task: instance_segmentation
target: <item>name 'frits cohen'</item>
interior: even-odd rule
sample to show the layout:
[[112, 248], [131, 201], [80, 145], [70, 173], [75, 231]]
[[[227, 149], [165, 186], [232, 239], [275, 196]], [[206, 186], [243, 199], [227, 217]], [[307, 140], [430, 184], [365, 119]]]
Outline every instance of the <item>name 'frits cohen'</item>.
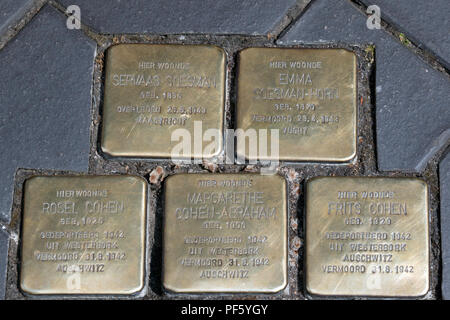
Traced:
[[[369, 202], [368, 204], [364, 203], [364, 207], [367, 206], [368, 212], [372, 215], [407, 215], [407, 206], [406, 202]], [[363, 205], [359, 202], [328, 202], [328, 215], [360, 215], [362, 212]]]

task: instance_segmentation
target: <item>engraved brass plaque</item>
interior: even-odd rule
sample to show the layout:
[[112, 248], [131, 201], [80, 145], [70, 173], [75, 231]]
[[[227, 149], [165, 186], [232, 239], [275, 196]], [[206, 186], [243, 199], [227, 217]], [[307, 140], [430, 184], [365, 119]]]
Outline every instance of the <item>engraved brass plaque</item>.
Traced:
[[[178, 129], [186, 129], [194, 140], [194, 134], [200, 133], [198, 139], [202, 139], [203, 132], [210, 128], [217, 129], [220, 134], [215, 136], [217, 148], [205, 150], [183, 150], [179, 158], [211, 157], [221, 152], [222, 143], [225, 79], [225, 52], [216, 46], [202, 45], [164, 45], [142, 44], [120, 44], [108, 48], [106, 62], [105, 89], [103, 112], [102, 151], [112, 156], [129, 157], [151, 157], [170, 158], [172, 149], [180, 143], [178, 135], [171, 141], [171, 134]], [[194, 133], [195, 122], [197, 126]]]
[[351, 160], [356, 154], [356, 57], [354, 53], [343, 49], [303, 49], [281, 48], [249, 48], [242, 51], [239, 56], [238, 99], [236, 117], [236, 127], [245, 131], [254, 130], [261, 136], [260, 129], [267, 129], [267, 151], [258, 155], [251, 154], [245, 144], [237, 144], [237, 155], [252, 160], [277, 160], [272, 149], [273, 130], [278, 130], [279, 142], [279, 159], [289, 161], [318, 161], [341, 162]]
[[252, 174], [181, 174], [168, 177], [165, 188], [165, 202], [163, 248], [163, 285], [169, 291], [178, 293], [197, 292], [249, 292], [272, 293], [282, 290], [287, 284], [287, 213], [285, 180], [279, 175], [267, 176]]
[[399, 297], [415, 297], [425, 295], [429, 288], [429, 241], [428, 218], [428, 188], [424, 181], [414, 178], [344, 177], [323, 177], [313, 179], [307, 184], [306, 205], [306, 283], [307, 289], [311, 294], [337, 296], [345, 295]]
[[24, 195], [20, 286], [23, 291], [32, 294], [131, 294], [139, 292], [144, 286], [144, 274], [147, 184], [144, 179], [133, 176], [35, 176], [26, 181]]

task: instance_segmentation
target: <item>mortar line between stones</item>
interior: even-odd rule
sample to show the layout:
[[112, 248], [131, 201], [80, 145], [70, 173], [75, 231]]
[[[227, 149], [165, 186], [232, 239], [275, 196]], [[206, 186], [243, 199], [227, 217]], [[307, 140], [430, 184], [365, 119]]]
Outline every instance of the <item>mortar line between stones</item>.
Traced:
[[[82, 22], [82, 19], [79, 20], [81, 27], [81, 29], [86, 36], [96, 42], [98, 46], [102, 46], [104, 43], [98, 38], [101, 38], [101, 35], [97, 32], [93, 30]], [[48, 3], [50, 5], [65, 16], [70, 18], [70, 15], [66, 13], [66, 7], [62, 5], [58, 2], [53, 0], [49, 0]]]
[[[404, 46], [428, 64], [434, 69], [442, 73], [446, 76], [450, 76], [450, 72], [444, 65], [440, 63], [438, 58], [434, 56], [431, 52], [418, 47], [416, 43], [410, 42], [410, 46], [407, 45], [400, 40], [399, 35], [402, 33], [383, 18], [381, 13], [381, 25], [384, 31], [393, 37]], [[441, 133], [441, 135], [436, 139], [433, 142], [419, 164], [415, 167], [416, 172], [423, 174], [428, 164], [433, 161], [438, 161], [438, 160], [449, 146], [449, 142], [447, 140], [449, 129]], [[369, 15], [366, 12], [367, 6], [359, 0], [349, 0], [351, 4], [367, 16]], [[376, 141], [376, 111], [373, 115], [374, 123], [374, 141]], [[373, 99], [376, 101], [376, 90], [372, 90]], [[373, 67], [373, 71], [376, 72], [376, 62]], [[370, 82], [372, 87], [372, 79]]]
[[[13, 22], [18, 21], [20, 21], [32, 7], [32, 5], [28, 8], [21, 8], [17, 11], [12, 14], [8, 17], [7, 18], [4, 27], [0, 28], [0, 30], [3, 32], [1, 33], [6, 33], [8, 29], [8, 25], [12, 25], [16, 24]], [[21, 29], [20, 27], [19, 31]]]
[[31, 21], [47, 3], [48, 0], [37, 0], [24, 12], [22, 12], [20, 19], [10, 26], [5, 29], [0, 35], [0, 51], [19, 34]]
[[[383, 16], [381, 13], [381, 25], [384, 31], [391, 35], [397, 41], [402, 45], [407, 48], [420, 58], [427, 63], [434, 69], [444, 74], [448, 77], [450, 77], [450, 71], [440, 60], [434, 53], [423, 44], [421, 44], [421, 47], [413, 41], [407, 39], [408, 44], [400, 40], [399, 36], [404, 33], [396, 27], [383, 18]], [[355, 7], [363, 13], [364, 15], [369, 16], [366, 11], [367, 10], [367, 6], [359, 0], [347, 0]]]
[[9, 237], [11, 237], [12, 231], [7, 223], [3, 221], [0, 221], [0, 229], [7, 232]]
[[[86, 36], [96, 42], [99, 47], [103, 47], [110, 44], [115, 37], [124, 36], [127, 38], [145, 39], [146, 44], [151, 38], [160, 37], [164, 37], [187, 36], [187, 37], [200, 39], [206, 41], [212, 36], [226, 38], [230, 38], [239, 37], [245, 39], [253, 38], [260, 39], [267, 38], [263, 35], [260, 35], [224, 33], [158, 33], [124, 33], [126, 34], [118, 33], [101, 33], [95, 30], [83, 23], [83, 19], [79, 19], [81, 29]], [[71, 16], [66, 13], [66, 7], [54, 0], [49, 0], [48, 3], [50, 5], [66, 17]], [[310, 1], [308, 0], [298, 0], [301, 1]]]
[[285, 35], [308, 9], [311, 4], [315, 0], [297, 0], [296, 4], [292, 7], [287, 10], [286, 14], [273, 30], [273, 31], [268, 34], [268, 36], [274, 43], [280, 38]]

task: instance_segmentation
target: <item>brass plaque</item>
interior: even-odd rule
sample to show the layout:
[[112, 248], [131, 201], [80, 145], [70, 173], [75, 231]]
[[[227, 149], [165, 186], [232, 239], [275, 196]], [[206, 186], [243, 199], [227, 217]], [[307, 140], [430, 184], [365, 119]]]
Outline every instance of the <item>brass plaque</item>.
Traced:
[[[352, 160], [356, 153], [356, 57], [354, 53], [343, 49], [303, 49], [281, 48], [250, 48], [242, 51], [239, 56], [238, 97], [236, 117], [237, 128], [245, 131], [252, 129], [259, 133], [261, 129], [267, 129], [267, 151], [272, 149], [272, 129], [278, 130], [279, 140], [279, 159], [291, 161], [319, 161], [340, 162]], [[249, 153], [248, 146], [238, 143], [237, 154], [244, 158], [254, 160], [276, 160], [273, 151], [256, 155]]]
[[287, 225], [286, 184], [284, 178], [278, 175], [268, 176], [253, 174], [180, 174], [169, 177], [165, 186], [165, 202], [163, 248], [163, 285], [169, 291], [178, 293], [199, 292], [248, 292], [273, 293], [284, 289], [287, 284]]
[[427, 185], [424, 181], [414, 178], [336, 177], [313, 178], [307, 185], [306, 204], [306, 286], [310, 293], [320, 295], [340, 296], [345, 295], [399, 297], [415, 297], [425, 295], [429, 288], [429, 241], [428, 218], [428, 194]]
[[31, 294], [132, 294], [141, 291], [144, 286], [144, 274], [147, 185], [144, 179], [133, 176], [35, 176], [25, 182], [22, 233], [22, 258], [20, 284], [22, 290]]
[[[107, 52], [104, 101], [103, 110], [103, 126], [101, 147], [104, 152], [112, 156], [131, 157], [153, 157], [170, 158], [172, 149], [180, 143], [178, 135], [171, 141], [172, 133], [178, 129], [186, 129], [191, 136], [191, 146], [194, 138], [202, 140], [204, 131], [211, 128], [217, 129], [219, 133], [216, 137], [217, 148], [205, 150], [184, 150], [179, 158], [210, 157], [220, 153], [222, 146], [225, 76], [225, 52], [219, 47], [207, 45], [164, 45], [142, 44], [121, 44], [110, 47]], [[195, 122], [197, 126], [194, 133]]]

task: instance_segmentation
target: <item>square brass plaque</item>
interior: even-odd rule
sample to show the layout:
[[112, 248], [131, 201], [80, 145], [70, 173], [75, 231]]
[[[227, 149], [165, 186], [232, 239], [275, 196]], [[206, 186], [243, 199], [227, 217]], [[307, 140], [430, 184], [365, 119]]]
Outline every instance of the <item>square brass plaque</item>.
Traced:
[[144, 272], [147, 184], [144, 179], [132, 176], [35, 176], [25, 182], [22, 233], [22, 258], [20, 284], [22, 290], [31, 294], [130, 294], [142, 291], [144, 284]]
[[[103, 126], [101, 147], [104, 152], [112, 156], [129, 157], [151, 157], [170, 158], [173, 147], [180, 143], [178, 136], [172, 142], [171, 135], [177, 129], [186, 129], [194, 141], [194, 122], [199, 121], [197, 128], [202, 140], [203, 131], [211, 128], [219, 130], [216, 150], [204, 150], [203, 157], [212, 157], [221, 151], [222, 143], [225, 79], [225, 52], [219, 47], [207, 45], [163, 45], [141, 44], [121, 44], [108, 48], [106, 62], [105, 90], [103, 110]], [[202, 150], [186, 150], [180, 158], [202, 157]]]
[[[242, 51], [239, 56], [238, 95], [236, 118], [236, 127], [245, 131], [252, 129], [256, 130], [267, 129], [268, 142], [267, 149], [271, 151], [271, 129], [278, 130], [279, 140], [279, 159], [294, 161], [319, 161], [340, 162], [352, 160], [356, 153], [356, 57], [354, 53], [343, 49], [303, 49], [281, 48], [250, 48]], [[247, 159], [274, 160], [273, 151], [257, 156], [249, 154], [248, 147], [237, 144], [237, 154]]]
[[169, 177], [165, 186], [165, 202], [163, 248], [163, 285], [169, 291], [178, 293], [197, 292], [248, 292], [273, 293], [282, 290], [287, 284], [287, 225], [286, 184], [284, 179], [279, 175], [267, 176], [252, 174], [180, 174]]
[[428, 188], [424, 181], [414, 178], [325, 177], [312, 179], [307, 185], [306, 204], [306, 283], [307, 289], [311, 294], [337, 296], [345, 295], [399, 297], [415, 297], [425, 295], [429, 288], [429, 242], [428, 219]]

